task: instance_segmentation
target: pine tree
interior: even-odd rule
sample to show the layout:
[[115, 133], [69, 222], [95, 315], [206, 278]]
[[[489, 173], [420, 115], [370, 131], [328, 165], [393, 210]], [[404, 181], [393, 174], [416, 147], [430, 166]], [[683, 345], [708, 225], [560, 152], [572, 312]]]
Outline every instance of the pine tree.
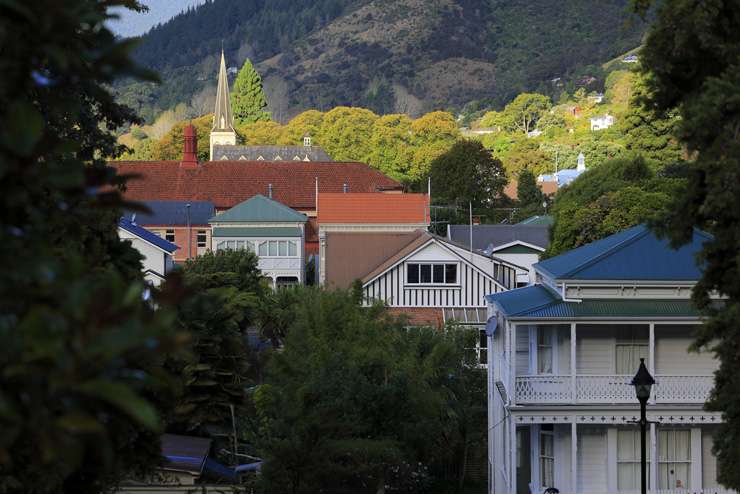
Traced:
[[267, 107], [267, 102], [261, 77], [248, 58], [236, 77], [231, 95], [231, 102], [234, 119], [236, 126], [256, 122], [262, 120], [269, 120], [271, 115], [263, 110]]

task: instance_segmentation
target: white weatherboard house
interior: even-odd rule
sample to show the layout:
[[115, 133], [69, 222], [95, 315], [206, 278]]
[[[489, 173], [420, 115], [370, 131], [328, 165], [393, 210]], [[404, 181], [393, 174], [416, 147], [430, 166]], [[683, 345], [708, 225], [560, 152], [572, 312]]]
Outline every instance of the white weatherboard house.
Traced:
[[118, 235], [121, 240], [129, 241], [132, 245], [142, 256], [142, 265], [145, 281], [157, 287], [164, 279], [166, 275], [174, 266], [172, 255], [178, 249], [176, 245], [160, 237], [156, 234], [136, 224], [135, 217], [131, 219], [121, 218], [118, 227]]
[[305, 283], [305, 232], [306, 216], [278, 202], [261, 195], [256, 195], [226, 211], [216, 215], [209, 222], [212, 228], [212, 251], [231, 249], [247, 249], [256, 253], [259, 258], [258, 266], [264, 276], [270, 278], [273, 287]]
[[487, 295], [489, 352], [488, 379], [489, 435], [489, 492], [499, 494], [540, 493], [552, 486], [562, 493], [607, 494], [640, 492], [640, 466], [639, 405], [630, 382], [643, 358], [656, 381], [646, 412], [651, 422], [648, 439], [649, 491], [655, 493], [728, 493], [716, 480], [716, 460], [712, 453], [712, 435], [722, 416], [702, 409], [713, 385], [713, 373], [718, 364], [710, 353], [688, 352], [694, 329], [703, 322], [690, 301], [691, 290], [701, 275], [694, 258], [709, 235], [696, 231], [692, 242], [678, 250], [671, 249], [667, 240], [657, 239], [645, 226], [639, 226], [535, 264], [538, 285]]

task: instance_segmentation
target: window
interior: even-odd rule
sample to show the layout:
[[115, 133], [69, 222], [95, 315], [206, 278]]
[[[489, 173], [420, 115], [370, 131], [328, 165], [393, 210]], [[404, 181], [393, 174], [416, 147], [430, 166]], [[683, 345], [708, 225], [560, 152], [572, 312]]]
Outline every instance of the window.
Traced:
[[[640, 448], [640, 435], [638, 430], [618, 430], [617, 435], [617, 487], [619, 491], [636, 491], [640, 489], [641, 453]], [[649, 470], [650, 466], [650, 446], [646, 447], [646, 457], [648, 469], [647, 478], [650, 478]]]
[[197, 243], [197, 247], [201, 248], [207, 246], [207, 235], [205, 230], [198, 230], [197, 233], [196, 239]]
[[[261, 257], [293, 257], [297, 256], [297, 242], [281, 240], [271, 240], [269, 241], [264, 241], [259, 243], [258, 248], [258, 255]], [[250, 241], [248, 248], [253, 250], [253, 246]]]
[[170, 242], [175, 242], [175, 233], [174, 229], [169, 229], [165, 230], [165, 240], [169, 241]]
[[674, 429], [658, 430], [658, 483], [659, 489], [687, 489], [690, 483], [691, 457], [691, 445], [690, 430]]
[[540, 480], [541, 486], [546, 488], [554, 486], [554, 433], [552, 424], [542, 424], [540, 431], [540, 449], [539, 454]]
[[640, 358], [644, 358], [647, 363], [648, 359], [648, 340], [646, 330], [641, 327], [620, 327], [618, 330], [615, 351], [615, 373], [619, 375], [635, 375], [640, 363]]
[[553, 374], [553, 332], [552, 328], [539, 327], [537, 331], [537, 356], [538, 374]]
[[407, 263], [407, 277], [406, 282], [409, 284], [435, 284], [439, 285], [450, 284], [457, 284], [457, 264], [447, 263]]

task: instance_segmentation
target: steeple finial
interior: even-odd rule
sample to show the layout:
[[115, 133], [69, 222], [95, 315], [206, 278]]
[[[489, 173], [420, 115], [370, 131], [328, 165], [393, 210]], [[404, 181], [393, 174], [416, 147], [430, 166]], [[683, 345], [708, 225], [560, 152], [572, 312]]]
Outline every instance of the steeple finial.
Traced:
[[217, 88], [216, 102], [214, 114], [213, 131], [225, 131], [234, 132], [233, 123], [227, 72], [224, 53], [222, 48]]

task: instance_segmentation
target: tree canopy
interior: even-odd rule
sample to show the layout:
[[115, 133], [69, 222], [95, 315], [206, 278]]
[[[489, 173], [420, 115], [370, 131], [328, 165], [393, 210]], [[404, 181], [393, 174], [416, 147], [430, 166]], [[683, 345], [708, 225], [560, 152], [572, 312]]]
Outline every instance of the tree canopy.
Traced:
[[271, 115], [263, 110], [267, 107], [267, 101], [264, 90], [261, 77], [248, 58], [238, 73], [230, 94], [234, 122], [237, 126], [264, 120], [269, 120]]
[[[657, 114], [678, 111], [677, 134], [692, 159], [685, 166], [689, 186], [684, 193], [676, 196], [661, 223], [660, 231], [669, 235], [677, 246], [690, 240], [695, 226], [713, 233], [713, 238], [705, 243], [699, 260], [704, 266], [703, 276], [693, 291], [693, 300], [709, 318], [700, 331], [697, 346], [709, 345], [720, 359], [720, 366], [715, 375], [715, 386], [707, 408], [723, 412], [724, 419], [715, 436], [715, 450], [719, 463], [719, 480], [729, 488], [740, 489], [740, 403], [740, 361], [736, 355], [740, 343], [740, 246], [740, 138], [737, 131], [740, 125], [740, 106], [736, 100], [740, 90], [740, 32], [735, 28], [740, 22], [740, 3], [736, 0], [709, 0], [701, 2], [678, 0], [658, 4], [656, 16], [640, 55], [646, 79], [647, 91], [643, 102]], [[721, 308], [716, 307], [710, 300], [714, 293], [726, 297]], [[646, 9], [652, 2], [645, 0], [634, 0], [638, 9]]]
[[496, 200], [501, 198], [507, 181], [503, 167], [500, 161], [492, 157], [490, 152], [484, 148], [480, 142], [472, 140], [460, 140], [454, 144], [450, 150], [441, 155], [432, 162], [430, 173], [434, 202], [441, 204], [465, 205], [470, 201], [475, 208], [487, 208], [492, 206]]

